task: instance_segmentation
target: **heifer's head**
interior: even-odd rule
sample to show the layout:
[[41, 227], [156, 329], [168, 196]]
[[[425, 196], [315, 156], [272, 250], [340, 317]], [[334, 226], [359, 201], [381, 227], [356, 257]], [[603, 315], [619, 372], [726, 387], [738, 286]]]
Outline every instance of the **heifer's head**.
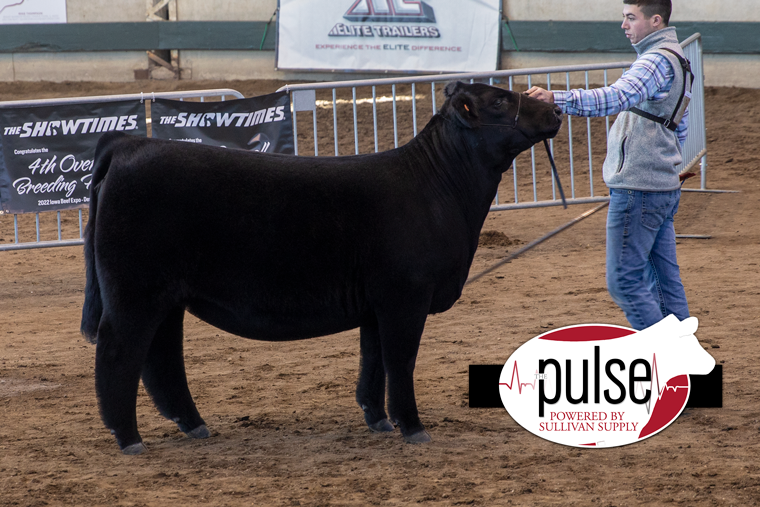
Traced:
[[447, 99], [440, 111], [441, 115], [461, 128], [473, 131], [477, 130], [491, 147], [505, 150], [513, 157], [536, 143], [555, 136], [561, 127], [562, 119], [562, 112], [557, 106], [540, 101], [519, 93], [479, 83], [469, 84], [458, 82], [450, 82], [445, 88], [444, 93]]

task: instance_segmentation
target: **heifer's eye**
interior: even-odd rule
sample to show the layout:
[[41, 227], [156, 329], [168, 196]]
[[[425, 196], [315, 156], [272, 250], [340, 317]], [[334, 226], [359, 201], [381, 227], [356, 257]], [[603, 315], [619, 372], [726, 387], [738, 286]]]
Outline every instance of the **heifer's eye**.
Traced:
[[495, 108], [496, 107], [500, 107], [502, 103], [502, 100], [500, 99], [496, 99], [494, 103]]

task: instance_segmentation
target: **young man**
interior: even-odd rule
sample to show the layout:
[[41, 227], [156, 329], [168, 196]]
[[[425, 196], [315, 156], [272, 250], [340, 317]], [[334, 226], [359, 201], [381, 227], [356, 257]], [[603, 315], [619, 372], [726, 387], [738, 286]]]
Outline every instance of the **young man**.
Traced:
[[688, 122], [686, 111], [690, 88], [690, 74], [674, 28], [668, 26], [672, 8], [670, 0], [624, 0], [622, 28], [639, 57], [612, 86], [590, 90], [548, 91], [535, 86], [526, 92], [529, 96], [558, 105], [565, 113], [580, 116], [605, 116], [620, 113], [609, 133], [607, 155], [603, 168], [604, 181], [610, 189], [610, 204], [607, 221], [607, 285], [612, 298], [624, 312], [631, 326], [638, 330], [651, 326], [672, 313], [682, 320], [690, 315], [676, 257], [676, 246], [673, 219], [680, 201], [680, 181], [676, 165], [682, 162], [681, 149], [686, 137]]

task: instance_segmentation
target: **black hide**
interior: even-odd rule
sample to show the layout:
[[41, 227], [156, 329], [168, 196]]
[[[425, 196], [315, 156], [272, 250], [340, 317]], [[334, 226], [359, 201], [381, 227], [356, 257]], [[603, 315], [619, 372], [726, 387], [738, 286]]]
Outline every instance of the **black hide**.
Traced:
[[361, 369], [356, 396], [371, 430], [391, 431], [384, 404], [387, 380], [389, 414], [409, 442], [430, 440], [420, 421], [414, 396], [413, 370], [426, 316], [449, 309], [459, 297], [478, 243], [478, 236], [503, 173], [517, 154], [558, 131], [562, 122], [558, 108], [502, 89], [480, 84], [450, 83], [446, 88], [447, 101], [417, 137], [401, 148], [377, 154], [343, 157], [301, 157], [249, 152], [106, 133], [98, 144], [91, 190], [90, 217], [85, 234], [87, 282], [81, 332], [96, 343], [96, 388], [103, 420], [125, 452], [143, 450], [134, 412], [140, 376], [161, 413], [191, 436], [208, 436], [187, 386], [182, 355], [182, 325], [184, 310], [219, 328], [252, 339], [279, 341], [309, 338], [360, 327]]

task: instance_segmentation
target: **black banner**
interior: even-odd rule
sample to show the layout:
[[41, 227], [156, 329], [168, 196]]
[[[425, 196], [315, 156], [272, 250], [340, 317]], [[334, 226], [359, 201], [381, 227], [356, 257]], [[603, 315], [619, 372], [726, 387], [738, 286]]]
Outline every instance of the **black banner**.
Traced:
[[151, 103], [152, 137], [261, 152], [294, 154], [293, 134], [289, 95], [286, 91], [251, 98], [216, 102], [192, 102], [157, 99]]
[[0, 109], [0, 142], [2, 149], [0, 160], [0, 202], [5, 213], [23, 213], [49, 211], [87, 207], [89, 202], [89, 189], [94, 161], [95, 147], [100, 136], [107, 131], [121, 131], [134, 135], [147, 136], [145, 106], [139, 100], [127, 101]]
[[[499, 389], [499, 380], [504, 364], [486, 364], [484, 365], [469, 365], [469, 408], [504, 408]], [[685, 408], [721, 408], [723, 404], [722, 390], [723, 384], [723, 369], [721, 364], [716, 364], [714, 369], [708, 375], [689, 375], [691, 386], [689, 397]]]

